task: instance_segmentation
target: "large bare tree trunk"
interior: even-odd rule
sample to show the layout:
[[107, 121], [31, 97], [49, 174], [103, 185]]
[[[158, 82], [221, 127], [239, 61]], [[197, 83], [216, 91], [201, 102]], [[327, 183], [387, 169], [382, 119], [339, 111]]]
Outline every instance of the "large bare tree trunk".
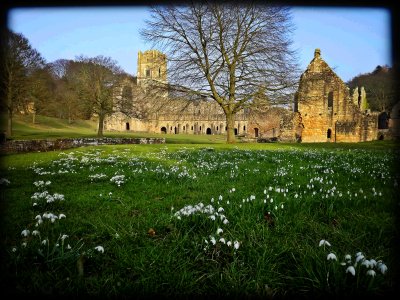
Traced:
[[235, 115], [232, 113], [226, 113], [227, 131], [227, 143], [235, 143], [236, 140], [235, 139], [234, 129], [235, 121]]

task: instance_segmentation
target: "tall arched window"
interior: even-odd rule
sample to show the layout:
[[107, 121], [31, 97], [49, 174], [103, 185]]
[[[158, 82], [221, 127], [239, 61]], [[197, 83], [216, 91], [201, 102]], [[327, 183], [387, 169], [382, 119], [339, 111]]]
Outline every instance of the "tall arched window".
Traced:
[[333, 107], [333, 92], [331, 92], [333, 91], [329, 92], [328, 97], [328, 109], [332, 109]]

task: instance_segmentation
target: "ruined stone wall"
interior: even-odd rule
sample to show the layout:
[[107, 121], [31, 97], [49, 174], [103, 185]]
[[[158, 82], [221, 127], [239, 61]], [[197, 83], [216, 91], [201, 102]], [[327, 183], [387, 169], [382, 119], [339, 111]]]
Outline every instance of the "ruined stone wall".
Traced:
[[7, 141], [0, 145], [0, 153], [10, 153], [33, 152], [44, 152], [49, 151], [66, 149], [80, 147], [85, 146], [106, 145], [129, 144], [165, 144], [165, 138], [76, 138], [72, 139], [67, 139], [45, 140], [15, 140]]
[[350, 90], [345, 84], [332, 70], [325, 61], [321, 58], [319, 49], [315, 49], [314, 59], [313, 59], [301, 77], [298, 91], [296, 97], [297, 102], [295, 106], [301, 115], [303, 128], [301, 138], [303, 142], [357, 142], [377, 139], [377, 115], [368, 116], [361, 113], [361, 109], [365, 109], [366, 105], [366, 99], [364, 90], [357, 91], [350, 97]]

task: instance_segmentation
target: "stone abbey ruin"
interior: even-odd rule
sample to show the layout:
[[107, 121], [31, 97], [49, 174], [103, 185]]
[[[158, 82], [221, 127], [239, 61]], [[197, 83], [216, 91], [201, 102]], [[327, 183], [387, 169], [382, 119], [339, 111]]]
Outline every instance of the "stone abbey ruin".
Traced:
[[[244, 109], [236, 114], [234, 134], [245, 139], [263, 141], [340, 142], [357, 142], [396, 138], [400, 137], [399, 105], [395, 105], [389, 118], [382, 117], [382, 112], [372, 112], [366, 108], [366, 94], [363, 87], [355, 88], [352, 92], [322, 58], [320, 50], [316, 49], [313, 58], [300, 78], [298, 89], [294, 96], [292, 109], [271, 106], [263, 110], [252, 111], [251, 107]], [[149, 98], [142, 105], [147, 109], [147, 113], [142, 116], [128, 117], [122, 113], [116, 112], [105, 120], [105, 130], [114, 131], [128, 131], [173, 134], [183, 133], [190, 134], [226, 134], [226, 122], [224, 113], [217, 103], [206, 99], [198, 100], [190, 100], [169, 95], [165, 91], [157, 97]], [[150, 50], [138, 53], [137, 77], [125, 83], [133, 88], [139, 88], [146, 91], [149, 82], [160, 82], [167, 85], [167, 60], [164, 54], [156, 50]]]

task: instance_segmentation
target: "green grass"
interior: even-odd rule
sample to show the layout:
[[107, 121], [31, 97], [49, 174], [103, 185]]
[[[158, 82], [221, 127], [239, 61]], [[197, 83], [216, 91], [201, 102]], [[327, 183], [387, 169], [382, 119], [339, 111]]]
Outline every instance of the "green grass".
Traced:
[[[395, 197], [399, 180], [394, 164], [399, 158], [395, 143], [382, 142], [347, 144], [260, 144], [242, 143], [231, 145], [221, 143], [207, 144], [127, 145], [91, 147], [43, 153], [3, 155], [3, 177], [11, 182], [2, 186], [2, 267], [0, 280], [2, 289], [25, 295], [38, 294], [115, 297], [162, 295], [166, 296], [207, 295], [271, 297], [388, 296], [394, 291], [398, 274], [396, 213], [399, 207]], [[376, 269], [376, 277], [367, 276], [367, 268], [359, 262], [356, 267], [356, 277], [346, 272], [347, 266], [339, 265], [349, 253], [354, 266], [356, 252], [362, 252], [367, 259], [383, 260], [389, 270], [383, 275]], [[218, 208], [230, 223], [224, 224], [220, 214], [214, 222], [206, 212], [177, 217], [177, 211], [200, 203]], [[36, 216], [44, 213], [65, 214], [67, 218], [36, 226]], [[33, 194], [47, 190], [52, 196], [55, 192], [64, 195], [65, 200], [46, 203], [45, 199], [32, 199]], [[238, 249], [217, 241], [222, 237], [227, 241], [241, 243]], [[117, 175], [124, 175], [124, 182], [118, 185], [110, 180]], [[33, 184], [39, 181], [52, 181], [48, 186], [40, 188]], [[329, 252], [335, 253], [339, 261], [327, 261]], [[20, 235], [25, 228], [32, 232], [27, 238]], [[332, 245], [318, 247], [322, 238]], [[31, 235], [34, 229], [40, 230], [40, 237]], [[97, 252], [96, 246], [104, 246], [104, 253]], [[148, 234], [150, 227], [156, 231], [154, 237]], [[210, 235], [218, 239], [213, 246]], [[90, 178], [95, 175], [105, 174], [102, 178]], [[44, 246], [41, 242], [47, 238], [50, 242]], [[176, 136], [183, 142], [190, 138]], [[63, 244], [60, 236], [68, 235]], [[222, 233], [216, 234], [218, 228], [224, 229]]]
[[[13, 133], [12, 140], [46, 139], [89, 137], [97, 137], [97, 122], [90, 120], [75, 120], [69, 125], [68, 120], [38, 115], [36, 118], [35, 124], [32, 123], [32, 117], [28, 115], [15, 115], [13, 122]], [[144, 137], [155, 138], [166, 138], [166, 143], [177, 144], [200, 144], [221, 143], [225, 143], [226, 139], [226, 136], [220, 135], [214, 135], [166, 134], [135, 132], [132, 131], [126, 132], [104, 131], [104, 137], [121, 137], [140, 138]]]

